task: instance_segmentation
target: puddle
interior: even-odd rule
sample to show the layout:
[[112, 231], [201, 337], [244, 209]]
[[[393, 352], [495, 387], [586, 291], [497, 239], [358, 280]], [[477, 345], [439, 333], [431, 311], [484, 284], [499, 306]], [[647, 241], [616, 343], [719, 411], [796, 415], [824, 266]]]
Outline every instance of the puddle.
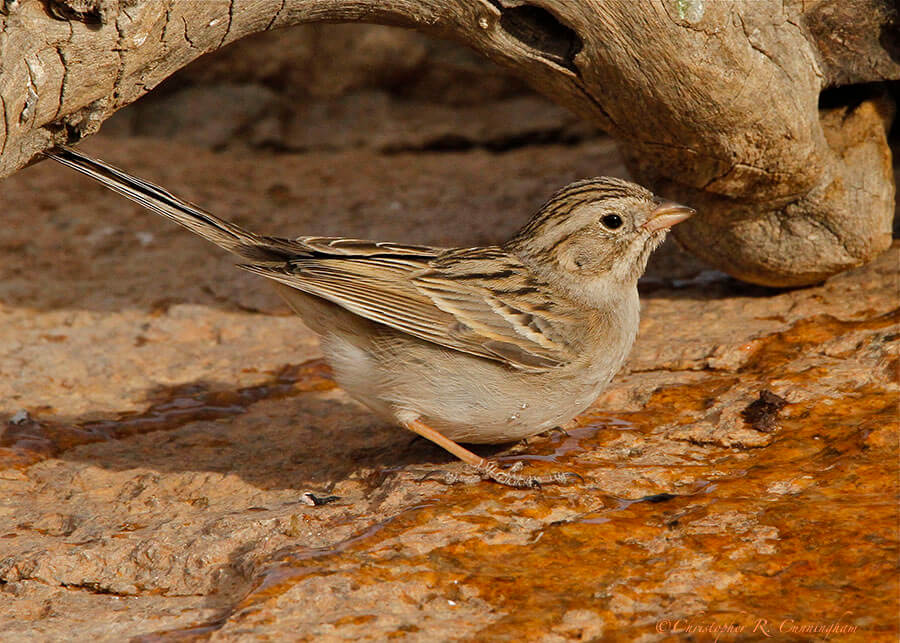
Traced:
[[854, 331], [877, 330], [885, 329], [900, 324], [900, 307], [885, 314], [868, 319], [843, 321], [829, 315], [820, 315], [800, 320], [786, 330], [751, 341], [747, 347], [753, 353], [741, 371], [761, 373], [780, 373], [788, 363], [799, 356], [817, 352], [821, 345]]
[[[442, 488], [428, 505], [406, 509], [328, 550], [295, 549], [272, 559], [252, 590], [220, 621], [143, 640], [180, 641], [187, 633], [202, 638], [223, 627], [235, 632], [264, 628], [288, 604], [313, 604], [319, 578], [348, 589], [343, 612], [317, 614], [320, 627], [375, 626], [373, 614], [406, 614], [420, 629], [434, 609], [486, 609], [490, 620], [461, 640], [529, 640], [555, 633], [565, 638], [659, 639], [671, 633], [675, 622], [738, 627], [749, 637], [754, 626], [779, 635], [779, 628], [842, 623], [862, 640], [890, 640], [896, 630], [898, 535], [898, 395], [876, 383], [848, 384], [840, 399], [794, 402], [781, 409], [771, 444], [755, 450], [692, 445], [666, 438], [658, 426], [710, 409], [725, 394], [739, 386], [750, 403], [769, 376], [782, 376], [795, 358], [818, 354], [821, 344], [853, 331], [884, 329], [898, 322], [898, 311], [869, 320], [845, 322], [825, 315], [805, 320], [784, 331], [754, 341], [754, 352], [741, 373], [657, 390], [639, 413], [586, 414], [575, 429], [529, 443], [526, 453], [501, 456], [501, 461], [526, 460], [526, 466], [568, 467], [585, 476], [585, 485], [521, 491], [486, 483]], [[635, 457], [615, 455], [620, 439], [634, 446]], [[382, 585], [381, 605], [365, 602]], [[627, 489], [633, 497], [616, 496], [610, 488]], [[403, 587], [404, 598], [391, 593]]]
[[[429, 502], [406, 508], [396, 499], [391, 518], [364, 508], [333, 515], [336, 521], [356, 526], [355, 535], [328, 548], [290, 548], [262, 563], [250, 590], [218, 620], [141, 637], [139, 641], [181, 641], [265, 631], [284, 609], [318, 610], [308, 618], [322, 631], [388, 635], [380, 619], [385, 615], [422, 629], [430, 618], [467, 622], [473, 610], [483, 617], [461, 640], [529, 640], [552, 634], [573, 639], [658, 639], [670, 634], [675, 622], [744, 627], [748, 633], [762, 622], [775, 633], [786, 622], [824, 626], [837, 620], [857, 629], [859, 640], [891, 639], [896, 628], [898, 536], [898, 396], [886, 383], [849, 381], [831, 399], [809, 398], [780, 407], [766, 443], [753, 449], [673, 439], [665, 427], [689, 426], [712, 413], [715, 426], [723, 399], [742, 410], [774, 379], [813, 384], [837, 359], [861, 359], [858, 352], [822, 351], [850, 333], [884, 330], [900, 322], [900, 310], [866, 320], [846, 321], [823, 315], [802, 320], [787, 329], [749, 342], [747, 363], [736, 373], [709, 372], [703, 380], [655, 389], [640, 412], [589, 411], [567, 432], [541, 437], [497, 459], [507, 463], [520, 460], [536, 472], [564, 468], [582, 475], [584, 484], [519, 491], [490, 483], [435, 487]], [[8, 427], [1, 445], [20, 463], [48, 457], [74, 445], [175, 428], [188, 422], [239, 415], [255, 402], [334, 387], [326, 367], [319, 361], [283, 369], [262, 385], [215, 393], [196, 386], [165, 390], [146, 412], [105, 421], [64, 424], [28, 420]], [[322, 580], [340, 589], [341, 611], [320, 610]]]
[[261, 384], [228, 391], [209, 391], [204, 384], [180, 385], [159, 390], [151, 396], [152, 403], [146, 411], [135, 413], [126, 413], [112, 419], [104, 420], [61, 422], [18, 414], [8, 423], [0, 440], [0, 468], [25, 467], [79, 445], [156, 431], [173, 430], [191, 422], [214, 420], [243, 414], [254, 403], [264, 400], [280, 399], [308, 392], [328, 390], [335, 387], [329, 367], [321, 360], [313, 360], [299, 365], [288, 365], [277, 371], [269, 381]]
[[[899, 596], [896, 587], [896, 448], [893, 463], [865, 447], [866, 430], [896, 419], [895, 396], [867, 389], [855, 403], [822, 409], [815, 405], [799, 406], [780, 429], [789, 438], [775, 443], [749, 467], [745, 461], [717, 465], [729, 474], [713, 483], [701, 480], [689, 493], [663, 493], [631, 500], [601, 496], [604, 507], [533, 527], [524, 543], [518, 524], [523, 514], [534, 514], [532, 503], [579, 505], [563, 491], [548, 489], [531, 493], [483, 485], [449, 489], [431, 506], [413, 509], [328, 551], [298, 551], [280, 559], [222, 623], [251, 627], [258, 616], [289, 592], [303, 595], [303, 586], [316, 577], [350, 578], [356, 588], [388, 583], [422, 587], [422, 591], [462, 605], [473, 596], [489, 605], [498, 618], [467, 640], [529, 640], [563, 626], [568, 613], [592, 613], [597, 634], [614, 632], [623, 641], [654, 633], [661, 620], [694, 617], [677, 604], [667, 611], [674, 595], [689, 590], [701, 618], [708, 605], [722, 612], [709, 618], [723, 625], [734, 619], [749, 627], [762, 618], [777, 625], [786, 619], [802, 622], [821, 622], [840, 617], [852, 606], [844, 621], [864, 629], [868, 641], [886, 633]], [[477, 536], [446, 534], [447, 543], [421, 554], [413, 545], [420, 532], [471, 511], [479, 516]], [[476, 511], [487, 503], [493, 505], [490, 512]]]

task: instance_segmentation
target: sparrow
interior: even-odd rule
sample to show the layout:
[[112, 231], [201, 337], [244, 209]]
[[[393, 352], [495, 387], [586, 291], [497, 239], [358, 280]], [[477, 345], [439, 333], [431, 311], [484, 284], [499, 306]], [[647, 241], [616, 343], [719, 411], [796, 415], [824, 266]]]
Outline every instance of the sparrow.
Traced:
[[696, 213], [691, 208], [657, 198], [648, 189], [622, 179], [602, 177], [577, 181], [557, 191], [513, 237], [500, 246], [445, 248], [338, 237], [305, 236], [292, 239], [258, 235], [214, 215], [157, 186], [71, 148], [61, 146], [46, 155], [94, 179], [110, 189], [175, 222], [240, 258], [238, 267], [271, 280], [288, 305], [320, 336], [322, 352], [341, 388], [378, 415], [436, 443], [472, 467], [483, 477], [514, 487], [533, 487], [548, 483], [567, 483], [574, 474], [561, 472], [533, 476], [502, 468], [458, 443], [495, 444], [516, 441], [564, 424], [592, 404], [623, 364], [635, 341], [639, 322], [638, 281], [652, 252], [664, 239], [669, 228]]

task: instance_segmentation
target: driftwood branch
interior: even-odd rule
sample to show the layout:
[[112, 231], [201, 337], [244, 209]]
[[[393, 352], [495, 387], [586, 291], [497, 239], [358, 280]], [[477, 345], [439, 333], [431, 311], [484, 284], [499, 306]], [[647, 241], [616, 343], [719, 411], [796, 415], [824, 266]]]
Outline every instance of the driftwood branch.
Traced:
[[[252, 33], [308, 22], [369, 22], [401, 26], [460, 41], [521, 76], [535, 88], [616, 136], [636, 178], [670, 197], [692, 203], [703, 213], [680, 231], [680, 238], [691, 250], [730, 273], [753, 282], [775, 285], [807, 284], [866, 261], [888, 246], [894, 205], [894, 185], [886, 134], [893, 106], [870, 84], [900, 77], [896, 10], [888, 0], [822, 0], [818, 2], [665, 0], [529, 0], [115, 0], [0, 0], [0, 177], [12, 173], [54, 143], [71, 142], [96, 131], [109, 115], [138, 98], [195, 58]], [[822, 92], [847, 83], [868, 83], [866, 92]]]

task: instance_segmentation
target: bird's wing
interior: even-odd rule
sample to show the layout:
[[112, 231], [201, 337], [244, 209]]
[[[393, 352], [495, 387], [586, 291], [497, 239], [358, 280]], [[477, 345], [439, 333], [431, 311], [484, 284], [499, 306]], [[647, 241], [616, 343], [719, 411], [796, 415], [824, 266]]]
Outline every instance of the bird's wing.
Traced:
[[579, 334], [558, 332], [567, 324], [579, 323], [575, 310], [541, 296], [542, 284], [538, 284], [520, 262], [497, 247], [454, 250], [332, 237], [305, 237], [287, 239], [257, 235], [217, 217], [155, 185], [70, 148], [59, 148], [47, 155], [88, 176], [137, 203], [172, 220], [251, 263], [240, 267], [332, 302], [360, 316], [445, 347], [505, 363], [517, 369], [540, 371], [564, 364], [577, 355], [577, 348], [564, 340]]
[[303, 237], [295, 241], [312, 249], [311, 256], [299, 256], [287, 262], [252, 264], [241, 267], [307, 293], [318, 296], [360, 316], [440, 346], [504, 363], [519, 370], [544, 371], [571, 361], [577, 354], [577, 348], [566, 342], [560, 332], [562, 325], [578, 323], [567, 306], [565, 315], [558, 303], [541, 296], [543, 285], [535, 281], [521, 263], [498, 248], [478, 248], [437, 253], [435, 248], [346, 240]]
[[413, 282], [416, 288], [428, 296], [437, 308], [452, 315], [455, 320], [449, 334], [457, 342], [477, 345], [517, 367], [541, 370], [563, 365], [575, 359], [580, 351], [571, 338], [580, 336], [573, 328], [589, 323], [584, 314], [558, 294], [553, 295], [547, 285], [536, 277], [516, 258], [497, 248], [475, 248], [445, 253], [432, 262], [429, 269], [415, 276]]

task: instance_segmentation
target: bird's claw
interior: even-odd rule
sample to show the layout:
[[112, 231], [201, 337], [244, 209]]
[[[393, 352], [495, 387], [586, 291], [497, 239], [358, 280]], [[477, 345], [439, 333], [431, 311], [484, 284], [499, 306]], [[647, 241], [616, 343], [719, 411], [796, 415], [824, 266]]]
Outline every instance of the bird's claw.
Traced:
[[542, 475], [524, 475], [519, 473], [524, 467], [523, 461], [518, 460], [511, 467], [504, 469], [494, 462], [486, 461], [477, 467], [473, 467], [477, 476], [442, 470], [433, 470], [418, 479], [419, 482], [433, 480], [450, 486], [460, 483], [471, 484], [487, 478], [503, 485], [518, 488], [538, 488], [548, 484], [568, 485], [577, 482], [584, 482], [583, 476], [571, 471], [556, 471]]
[[501, 484], [517, 488], [539, 488], [546, 484], [554, 484], [565, 485], [572, 484], [576, 479], [583, 483], [583, 478], [579, 474], [569, 471], [557, 471], [542, 475], [523, 475], [518, 473], [524, 466], [521, 460], [508, 469], [502, 469], [494, 462], [485, 460], [482, 464], [476, 467], [476, 472], [484, 478], [490, 479]]

